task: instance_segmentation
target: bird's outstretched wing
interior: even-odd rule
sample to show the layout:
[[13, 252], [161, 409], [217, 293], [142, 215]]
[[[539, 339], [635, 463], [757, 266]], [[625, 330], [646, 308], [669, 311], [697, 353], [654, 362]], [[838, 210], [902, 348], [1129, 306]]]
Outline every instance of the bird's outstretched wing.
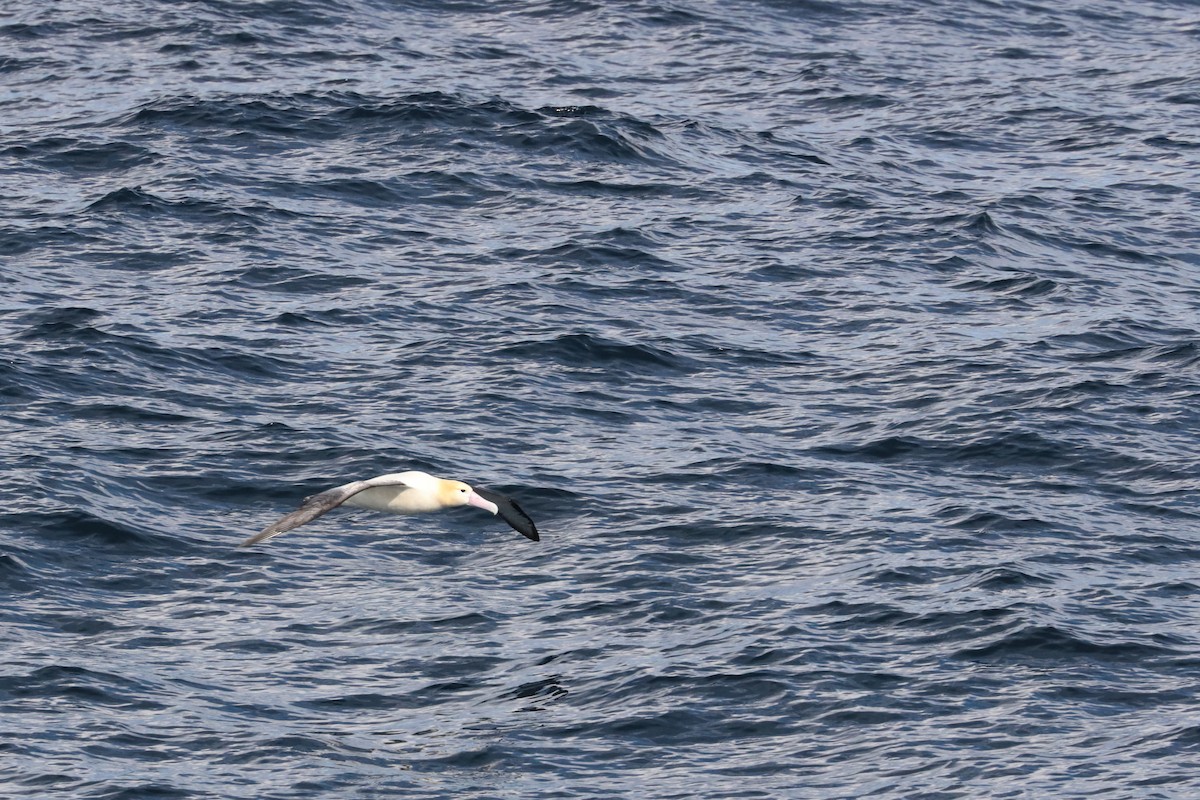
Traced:
[[356, 481], [310, 496], [303, 501], [299, 509], [285, 516], [255, 535], [242, 542], [239, 546], [249, 546], [263, 541], [307, 523], [337, 507], [356, 494], [372, 486], [370, 481]]
[[499, 493], [484, 488], [474, 487], [475, 493], [496, 505], [500, 516], [515, 530], [530, 540], [539, 541], [540, 538], [534, 522], [524, 510], [512, 499]]

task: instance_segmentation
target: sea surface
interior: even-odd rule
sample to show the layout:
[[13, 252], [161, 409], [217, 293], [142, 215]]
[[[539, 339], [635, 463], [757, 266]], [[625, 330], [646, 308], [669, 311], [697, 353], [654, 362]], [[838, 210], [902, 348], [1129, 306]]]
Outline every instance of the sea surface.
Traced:
[[[0, 6], [0, 797], [15, 800], [549, 799], [1197, 798], [1200, 790], [1200, 5], [1182, 0], [563, 1], [203, 0], [11, 1]], [[315, 491], [412, 468], [509, 493], [537, 520], [543, 540], [531, 543], [477, 508], [406, 518], [344, 508], [258, 547], [236, 546]]]

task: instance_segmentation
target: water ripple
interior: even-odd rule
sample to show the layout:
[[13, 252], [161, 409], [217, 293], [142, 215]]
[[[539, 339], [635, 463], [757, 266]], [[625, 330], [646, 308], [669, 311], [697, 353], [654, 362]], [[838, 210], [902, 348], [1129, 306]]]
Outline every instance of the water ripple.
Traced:
[[[1197, 656], [1197, 342], [1195, 21], [1177, 4], [975, 5], [967, 15], [935, 3], [522, 4], [226, 3], [177, 8], [134, 1], [110, 6], [16, 4], [0, 23], [0, 73], [18, 78], [0, 100], [1, 207], [0, 574], [6, 657], [0, 676], [0, 795], [145, 798], [442, 797], [1191, 797], [1197, 792], [1193, 688]], [[307, 495], [354, 478], [411, 468], [462, 478], [517, 497], [543, 530], [535, 545], [476, 509], [408, 519], [341, 508], [259, 549], [235, 546]]]

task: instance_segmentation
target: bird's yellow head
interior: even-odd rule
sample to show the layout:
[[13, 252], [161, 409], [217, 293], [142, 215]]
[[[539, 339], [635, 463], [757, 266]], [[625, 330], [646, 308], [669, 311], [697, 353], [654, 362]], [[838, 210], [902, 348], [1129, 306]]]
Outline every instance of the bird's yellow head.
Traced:
[[464, 482], [453, 480], [442, 480], [439, 489], [438, 499], [443, 507], [459, 506], [468, 504], [473, 494], [472, 488]]
[[465, 505], [471, 505], [488, 511], [493, 514], [498, 514], [498, 507], [492, 502], [481, 497], [466, 483], [453, 480], [442, 480], [438, 490], [438, 500], [443, 507], [449, 507]]

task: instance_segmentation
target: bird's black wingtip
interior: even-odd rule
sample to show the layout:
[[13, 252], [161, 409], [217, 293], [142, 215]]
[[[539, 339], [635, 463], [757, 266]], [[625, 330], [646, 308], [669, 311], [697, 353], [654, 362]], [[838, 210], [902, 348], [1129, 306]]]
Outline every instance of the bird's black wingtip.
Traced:
[[515, 530], [528, 539], [534, 541], [540, 541], [540, 536], [532, 519], [512, 499], [504, 498], [504, 502], [497, 502], [500, 516]]
[[529, 515], [511, 498], [493, 491], [476, 487], [475, 492], [497, 506], [498, 514], [508, 525], [528, 539], [534, 541], [540, 541], [540, 537], [535, 524]]

